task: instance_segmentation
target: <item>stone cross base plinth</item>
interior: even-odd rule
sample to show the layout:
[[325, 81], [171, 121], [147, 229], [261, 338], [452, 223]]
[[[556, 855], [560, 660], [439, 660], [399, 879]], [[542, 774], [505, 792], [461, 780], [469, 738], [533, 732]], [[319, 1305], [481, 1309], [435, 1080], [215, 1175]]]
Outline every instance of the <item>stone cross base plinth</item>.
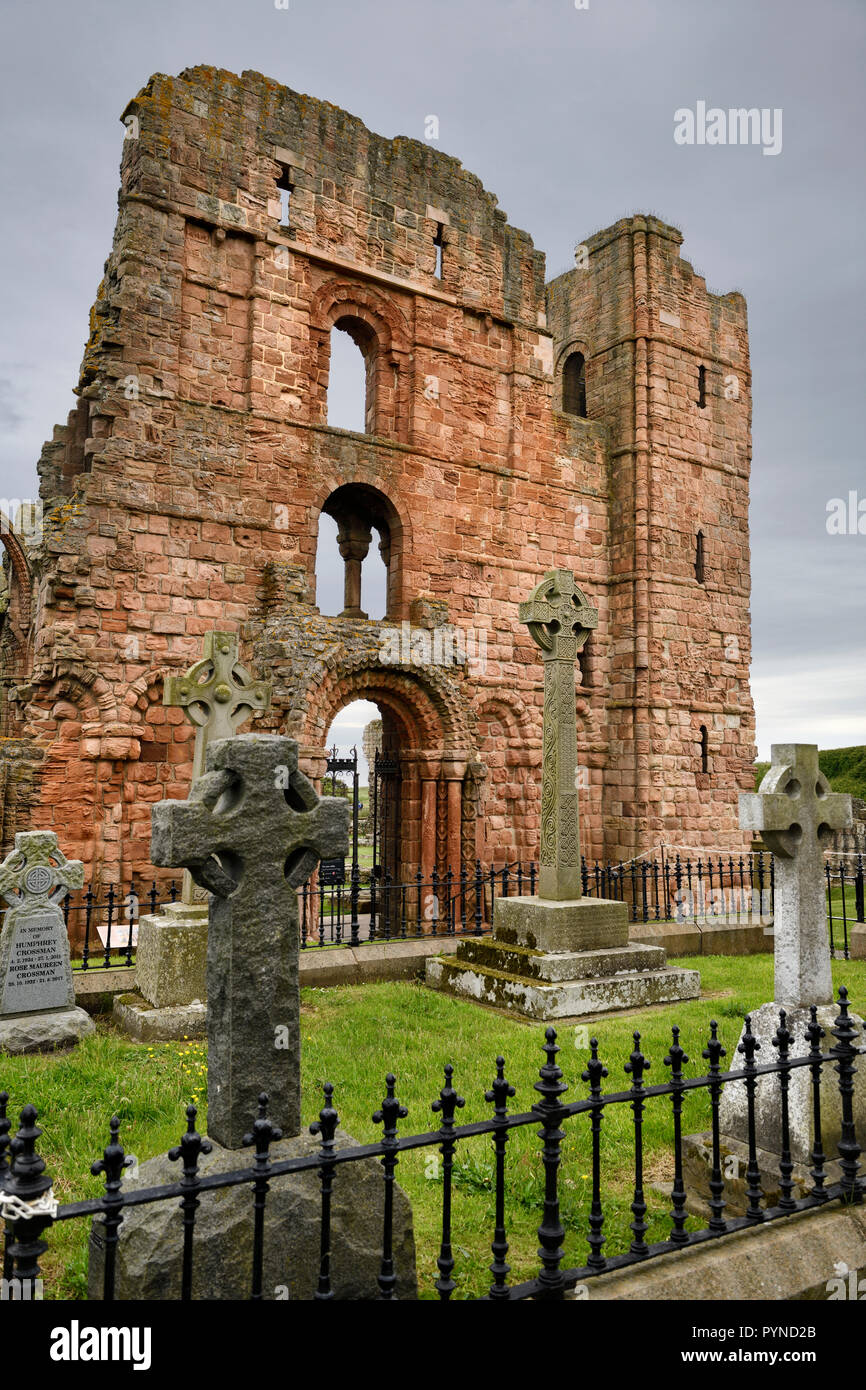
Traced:
[[[318, 1168], [271, 1179], [265, 1212], [263, 1286], [264, 1300], [311, 1300], [316, 1290], [320, 1259], [321, 1187]], [[331, 1213], [331, 1282], [336, 1299], [376, 1300], [382, 1253], [384, 1187], [380, 1161], [372, 1158], [339, 1166], [334, 1180]], [[201, 1194], [195, 1225], [192, 1295], [194, 1300], [249, 1300], [251, 1287], [253, 1249], [252, 1184], [244, 1184]], [[120, 1231], [116, 1268], [116, 1298], [143, 1301], [180, 1300], [184, 1219], [177, 1199], [126, 1209]], [[394, 1184], [393, 1243], [397, 1299], [412, 1300], [418, 1296], [412, 1209], [403, 1189]], [[179, 1182], [183, 1165], [160, 1155], [139, 1165], [135, 1179], [124, 1177], [124, 1190]], [[213, 1150], [199, 1159], [199, 1177], [251, 1167], [253, 1149], [229, 1150], [212, 1141]], [[91, 1227], [87, 1297], [100, 1301], [103, 1292], [104, 1254], [102, 1221], [96, 1218]], [[319, 1140], [306, 1133], [270, 1145], [270, 1160], [277, 1162], [321, 1152]], [[335, 1135], [337, 1150], [356, 1142], [338, 1128]]]
[[[794, 1163], [809, 1166], [814, 1139], [811, 1068], [800, 1067], [788, 1072], [789, 1122], [791, 1152]], [[778, 1155], [781, 1149], [781, 1111], [779, 1074], [771, 1074], [758, 1078], [755, 1095], [756, 1141], [759, 1148]], [[821, 1070], [821, 1126], [823, 1150], [828, 1160], [836, 1158], [841, 1130], [841, 1100], [838, 1088], [838, 1077], [833, 1063], [825, 1063]], [[723, 1134], [741, 1142], [748, 1140], [746, 1090], [742, 1081], [725, 1085], [720, 1104], [720, 1127]], [[758, 1065], [777, 1062], [779, 1053], [771, 1041], [779, 1026], [779, 1005], [769, 1002], [751, 1013], [751, 1028], [761, 1047], [754, 1058]], [[804, 1034], [811, 1018], [807, 1009], [788, 1009], [786, 1025], [794, 1037], [788, 1053], [791, 1058], [805, 1056], [810, 1049]], [[854, 1122], [857, 1135], [866, 1134], [866, 1068], [857, 1062], [854, 1079]], [[818, 1007], [817, 1020], [826, 1033], [821, 1045], [826, 1054], [836, 1042], [831, 1030], [840, 1015], [835, 1004]], [[742, 1055], [733, 1050], [724, 1062], [728, 1070], [741, 1069]], [[863, 1019], [849, 1013], [850, 1022], [862, 1033]]]
[[186, 1004], [156, 1008], [139, 993], [133, 992], [115, 996], [112, 1013], [114, 1023], [134, 1040], [145, 1043], [193, 1039], [205, 1037], [207, 1032], [207, 1004], [199, 999]]
[[546, 1021], [643, 1007], [649, 1004], [700, 997], [700, 975], [694, 971], [667, 967], [663, 948], [629, 944], [628, 908], [623, 903], [587, 897], [569, 901], [549, 901], [521, 896], [495, 902], [493, 938], [465, 938], [452, 957], [438, 957], [427, 962], [427, 984], [479, 1002], [514, 1011], [531, 1018]]
[[12, 1054], [52, 1051], [73, 1046], [83, 1038], [95, 1031], [95, 1025], [91, 1017], [81, 1008], [76, 1005], [54, 1010], [0, 1016], [0, 1050]]
[[203, 1036], [206, 1030], [206, 968], [208, 921], [208, 903], [179, 903], [165, 905], [159, 913], [142, 916], [139, 922], [135, 977], [136, 992], [116, 997], [113, 1009], [114, 1022], [138, 1041], [161, 1041]]

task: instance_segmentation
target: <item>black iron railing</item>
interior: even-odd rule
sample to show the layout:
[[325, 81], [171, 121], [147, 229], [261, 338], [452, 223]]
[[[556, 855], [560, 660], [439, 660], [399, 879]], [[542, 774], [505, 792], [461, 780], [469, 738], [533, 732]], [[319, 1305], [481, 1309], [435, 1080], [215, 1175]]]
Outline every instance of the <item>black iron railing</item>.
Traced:
[[[442, 1120], [437, 1131], [398, 1135], [398, 1124], [408, 1113], [397, 1097], [394, 1074], [386, 1076], [386, 1096], [373, 1118], [384, 1127], [381, 1143], [336, 1148], [337, 1115], [330, 1082], [324, 1085], [324, 1106], [311, 1130], [320, 1140], [318, 1154], [271, 1162], [268, 1149], [282, 1134], [267, 1118], [267, 1096], [260, 1097], [259, 1115], [244, 1143], [255, 1148], [254, 1165], [231, 1172], [198, 1175], [198, 1159], [210, 1146], [195, 1130], [196, 1108], [187, 1106], [187, 1130], [169, 1157], [183, 1160], [182, 1182], [124, 1191], [122, 1179], [128, 1160], [120, 1141], [120, 1120], [111, 1118], [109, 1143], [92, 1170], [106, 1179], [103, 1197], [57, 1206], [51, 1195], [51, 1179], [35, 1147], [42, 1134], [33, 1105], [23, 1107], [17, 1136], [10, 1142], [6, 1092], [0, 1094], [0, 1209], [6, 1221], [4, 1275], [25, 1299], [35, 1288], [48, 1244], [42, 1237], [58, 1222], [97, 1217], [103, 1221], [104, 1299], [115, 1297], [117, 1250], [125, 1208], [165, 1201], [178, 1201], [183, 1212], [181, 1300], [191, 1300], [195, 1284], [196, 1212], [209, 1193], [241, 1184], [251, 1187], [253, 1261], [250, 1298], [263, 1299], [263, 1263], [269, 1183], [283, 1175], [317, 1169], [321, 1184], [320, 1261], [317, 1285], [309, 1297], [331, 1299], [331, 1195], [335, 1181], [352, 1181], [344, 1166], [373, 1157], [381, 1160], [385, 1193], [380, 1272], [369, 1297], [392, 1300], [397, 1276], [393, 1251], [393, 1182], [401, 1153], [436, 1146], [443, 1156], [441, 1237], [434, 1288], [440, 1300], [448, 1300], [456, 1290], [451, 1198], [455, 1155], [459, 1148], [481, 1138], [491, 1139], [495, 1153], [489, 1300], [562, 1299], [568, 1290], [604, 1272], [832, 1202], [862, 1203], [866, 1182], [859, 1164], [861, 1149], [854, 1118], [855, 1062], [866, 1050], [849, 1014], [848, 991], [840, 988], [831, 1048], [821, 1051], [825, 1034], [813, 1006], [804, 1036], [809, 1052], [792, 1057], [793, 1036], [782, 1009], [773, 1043], [778, 1059], [756, 1064], [757, 1043], [746, 1016], [739, 1069], [722, 1070], [725, 1054], [714, 1020], [701, 1057], [709, 1064], [706, 1075], [688, 1078], [682, 1071], [688, 1060], [676, 1026], [665, 1062], [671, 1079], [648, 1087], [643, 1080], [651, 1063], [641, 1050], [639, 1032], [624, 1070], [631, 1080], [629, 1089], [604, 1093], [602, 1084], [609, 1074], [592, 1039], [590, 1059], [581, 1077], [589, 1092], [585, 1098], [566, 1102], [567, 1085], [558, 1061], [555, 1029], [547, 1028], [543, 1048], [547, 1058], [533, 1087], [540, 1097], [526, 1112], [509, 1113], [508, 1102], [516, 1095], [500, 1056], [486, 1102], [493, 1105], [493, 1118], [457, 1125], [454, 1116], [466, 1104], [453, 1085], [453, 1068], [445, 1067], [445, 1085], [431, 1107]], [[533, 1279], [509, 1285], [506, 1179], [509, 1136], [517, 1129], [538, 1124], [545, 1184], [538, 1234], [540, 1269]], [[626, 1105], [632, 1110], [634, 1174], [630, 1249], [623, 1255], [606, 1258], [602, 1170], [602, 1135], [608, 1109]], [[566, 1123], [589, 1121], [593, 1188], [586, 1215], [587, 1262], [582, 1266], [562, 1269], [564, 1230], [560, 1217], [559, 1177]], [[648, 1244], [643, 1163], [643, 1131], [646, 1106], [664, 1098], [671, 1101], [674, 1173], [668, 1239]], [[710, 1218], [703, 1229], [689, 1231], [683, 1160], [682, 1109], [686, 1093], [707, 1089], [711, 1106]], [[720, 1099], [727, 1085], [744, 1085], [749, 1136], [745, 1215], [726, 1219], [720, 1136]], [[760, 1077], [779, 1077], [780, 1154], [777, 1204], [766, 1206], [756, 1143], [756, 1091]], [[796, 1198], [788, 1100], [790, 1076], [797, 1068], [809, 1069], [813, 1133], [807, 1194]], [[841, 1123], [835, 1172], [823, 1148], [822, 1123], [830, 1086], [838, 1091]]]
[[175, 880], [160, 888], [154, 880], [149, 889], [133, 880], [126, 889], [118, 885], [108, 885], [100, 892], [94, 892], [92, 887], [65, 896], [61, 905], [69, 936], [73, 966], [81, 970], [133, 967], [135, 953], [134, 932], [142, 913], [155, 913], [160, 906], [177, 900], [179, 889]]
[[[390, 874], [365, 876], [356, 865], [336, 878], [329, 867], [299, 891], [302, 949], [433, 936], [481, 935], [490, 930], [496, 898], [536, 893], [537, 869], [535, 862], [485, 866], [478, 862], [423, 879], [420, 870], [405, 881], [395, 881]], [[655, 856], [624, 862], [581, 861], [584, 894], [626, 902], [631, 922], [757, 923], [772, 929], [774, 894], [774, 861], [770, 853], [733, 856]], [[76, 968], [89, 969], [134, 965], [133, 929], [141, 916], [179, 898], [179, 882], [145, 887], [133, 881], [126, 889], [111, 884], [97, 894], [91, 889], [67, 896], [63, 903]], [[851, 925], [866, 922], [866, 866], [862, 855], [825, 857], [827, 909], [831, 951], [849, 959]]]

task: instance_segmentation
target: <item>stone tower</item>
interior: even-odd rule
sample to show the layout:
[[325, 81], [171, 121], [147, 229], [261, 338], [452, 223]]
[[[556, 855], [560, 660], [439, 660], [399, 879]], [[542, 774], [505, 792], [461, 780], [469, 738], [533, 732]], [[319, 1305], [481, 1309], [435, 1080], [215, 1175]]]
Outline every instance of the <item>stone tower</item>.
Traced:
[[[715, 297], [679, 254], [680, 233], [651, 217], [633, 216], [588, 240], [574, 269], [545, 288], [543, 256], [458, 161], [419, 141], [376, 137], [356, 117], [261, 77], [203, 67], [151, 79], [126, 110], [118, 225], [93, 312], [73, 413], [45, 447], [39, 467], [45, 519], [41, 538], [14, 550], [1, 646], [3, 695], [3, 848], [22, 827], [49, 827], [100, 883], [149, 872], [150, 804], [186, 794], [193, 746], [181, 711], [162, 707], [163, 676], [194, 661], [208, 629], [238, 630], [243, 663], [273, 682], [273, 707], [255, 726], [298, 738], [305, 772], [321, 778], [327, 729], [340, 708], [357, 697], [376, 702], [396, 774], [392, 865], [398, 874], [536, 857], [542, 702], [540, 663], [518, 620], [517, 602], [549, 568], [568, 567], [599, 611], [599, 625], [583, 655], [577, 704], [585, 852], [590, 857], [627, 857], [662, 841], [741, 849], [736, 794], [751, 787], [753, 720], [748, 684], [748, 496], [750, 386], [745, 305], [739, 294]], [[365, 432], [327, 426], [331, 332], [346, 330], [365, 358]], [[336, 521], [346, 600], [340, 616], [323, 616], [316, 603], [315, 545], [322, 513]], [[387, 568], [388, 615], [379, 622], [364, 617], [359, 574], [376, 542]]]

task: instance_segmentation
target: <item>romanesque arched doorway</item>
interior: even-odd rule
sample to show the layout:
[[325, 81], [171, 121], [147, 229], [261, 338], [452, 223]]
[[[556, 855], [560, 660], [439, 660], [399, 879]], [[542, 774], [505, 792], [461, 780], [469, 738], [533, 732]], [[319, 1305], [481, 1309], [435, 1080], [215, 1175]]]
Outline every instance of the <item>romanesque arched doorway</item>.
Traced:
[[399, 666], [372, 664], [329, 675], [309, 699], [304, 744], [322, 749], [322, 772], [327, 765], [327, 736], [339, 712], [354, 701], [364, 700], [377, 708], [382, 732], [370, 764], [367, 796], [376, 799], [370, 837], [375, 839], [374, 903], [384, 912], [383, 888], [394, 889], [390, 901], [393, 928], [397, 917], [417, 931], [419, 919], [430, 926], [450, 912], [459, 917], [467, 905], [460, 901], [461, 884], [473, 880], [480, 833], [480, 770], [470, 736], [468, 714], [458, 685], [435, 673]]

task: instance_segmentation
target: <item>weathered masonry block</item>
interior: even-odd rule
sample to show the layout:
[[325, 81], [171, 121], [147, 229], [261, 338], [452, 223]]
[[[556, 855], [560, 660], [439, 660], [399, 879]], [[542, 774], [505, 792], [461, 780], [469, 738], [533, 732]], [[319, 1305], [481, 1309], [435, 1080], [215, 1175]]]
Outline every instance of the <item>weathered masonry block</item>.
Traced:
[[[745, 301], [738, 293], [718, 297], [680, 256], [681, 233], [650, 216], [631, 216], [588, 239], [574, 269], [545, 286], [544, 257], [460, 162], [420, 142], [375, 136], [354, 116], [262, 77], [202, 67], [152, 78], [126, 108], [117, 229], [92, 314], [73, 413], [45, 447], [39, 466], [45, 528], [25, 543], [6, 533], [8, 601], [1, 633], [3, 848], [20, 828], [50, 826], [98, 884], [148, 873], [150, 806], [188, 792], [193, 737], [181, 710], [162, 706], [163, 679], [188, 667], [211, 629], [238, 632], [243, 663], [273, 686], [273, 706], [255, 727], [297, 739], [305, 773], [322, 776], [327, 728], [343, 704], [364, 696], [381, 708], [385, 744], [399, 764], [398, 873], [537, 856], [542, 699], [532, 647], [518, 621], [516, 602], [550, 567], [568, 566], [600, 615], [582, 658], [577, 704], [584, 851], [591, 857], [627, 857], [663, 840], [741, 850], [736, 794], [750, 788], [754, 722], [749, 689], [748, 497], [751, 393]], [[349, 331], [366, 359], [366, 432], [327, 427], [331, 330]], [[339, 618], [320, 614], [314, 585], [317, 531], [323, 512], [338, 522], [347, 604]], [[483, 639], [484, 660], [417, 661], [388, 643], [403, 623], [432, 637], [443, 628]], [[389, 575], [385, 620], [363, 618], [356, 573], [374, 531]]]

